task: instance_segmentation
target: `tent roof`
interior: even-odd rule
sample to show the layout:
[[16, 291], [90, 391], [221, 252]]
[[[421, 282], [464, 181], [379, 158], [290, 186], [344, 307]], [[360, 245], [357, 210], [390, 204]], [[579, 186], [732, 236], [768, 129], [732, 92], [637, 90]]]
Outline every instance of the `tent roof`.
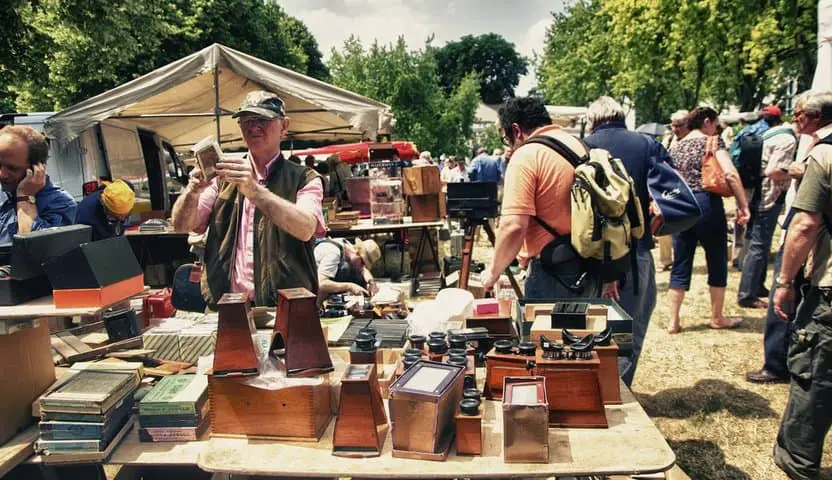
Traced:
[[53, 116], [46, 124], [46, 131], [59, 141], [69, 141], [91, 126], [107, 119], [115, 119], [155, 131], [176, 146], [190, 146], [205, 136], [217, 134], [215, 106], [219, 105], [221, 141], [224, 148], [243, 145], [236, 121], [230, 117], [248, 92], [261, 89], [276, 93], [284, 99], [290, 120], [289, 137], [318, 140], [375, 138], [378, 133], [388, 133], [393, 116], [389, 106], [270, 63], [219, 44], [214, 44], [111, 90], [79, 103]]

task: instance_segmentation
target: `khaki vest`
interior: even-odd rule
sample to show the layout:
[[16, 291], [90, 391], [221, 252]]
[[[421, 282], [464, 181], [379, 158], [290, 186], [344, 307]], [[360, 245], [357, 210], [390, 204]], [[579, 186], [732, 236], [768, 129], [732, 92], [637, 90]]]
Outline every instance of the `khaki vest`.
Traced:
[[[316, 294], [318, 287], [313, 239], [304, 242], [275, 226], [258, 208], [254, 211], [254, 301], [256, 306], [277, 306], [277, 289], [302, 287]], [[206, 239], [204, 268], [201, 283], [203, 296], [210, 305], [215, 305], [222, 295], [231, 291], [231, 281], [238, 235], [243, 209], [243, 198], [235, 185], [221, 183], [209, 222], [209, 231]], [[297, 194], [305, 185], [320, 177], [314, 170], [287, 161], [281, 156], [272, 164], [267, 176], [265, 185], [271, 192], [292, 203], [296, 202]]]

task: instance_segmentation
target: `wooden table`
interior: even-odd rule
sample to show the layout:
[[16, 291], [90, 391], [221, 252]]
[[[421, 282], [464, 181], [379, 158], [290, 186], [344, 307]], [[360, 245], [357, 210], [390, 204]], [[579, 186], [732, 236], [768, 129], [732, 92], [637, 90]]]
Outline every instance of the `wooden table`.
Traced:
[[[415, 257], [411, 264], [411, 289], [410, 296], [415, 297], [418, 292], [418, 278], [421, 271], [422, 262], [420, 261], [425, 248], [429, 247], [433, 256], [434, 264], [440, 273], [440, 288], [444, 288], [445, 282], [440, 261], [438, 249], [430, 235], [432, 229], [439, 228], [445, 225], [443, 221], [403, 223], [399, 224], [373, 224], [371, 219], [360, 220], [358, 224], [348, 229], [328, 230], [327, 235], [334, 238], [345, 237], [354, 237], [371, 234], [399, 232], [403, 240], [405, 236], [405, 230], [416, 228], [421, 230], [420, 236]], [[404, 252], [402, 252], [400, 270], [403, 270]]]
[[4, 320], [13, 320], [43, 318], [66, 317], [85, 315], [93, 315], [102, 311], [109, 307], [84, 307], [62, 308], [56, 308], [54, 304], [53, 297], [50, 295], [13, 306], [0, 306], [0, 323]]
[[38, 437], [38, 425], [33, 425], [0, 447], [0, 479], [8, 473], [34, 453], [34, 443]]
[[211, 438], [199, 457], [198, 466], [205, 471], [253, 475], [317, 477], [346, 477], [358, 475], [364, 478], [467, 478], [623, 475], [657, 473], [669, 470], [675, 464], [675, 455], [629, 390], [622, 386], [623, 405], [606, 406], [610, 429], [549, 429], [550, 461], [546, 464], [507, 464], [503, 462], [502, 410], [500, 402], [485, 401], [483, 416], [483, 456], [456, 456], [453, 451], [446, 462], [438, 462], [393, 458], [391, 454], [392, 446], [389, 431], [380, 458], [352, 459], [331, 456], [332, 438], [335, 421], [331, 422], [319, 443], [294, 442], [286, 443], [230, 438]]

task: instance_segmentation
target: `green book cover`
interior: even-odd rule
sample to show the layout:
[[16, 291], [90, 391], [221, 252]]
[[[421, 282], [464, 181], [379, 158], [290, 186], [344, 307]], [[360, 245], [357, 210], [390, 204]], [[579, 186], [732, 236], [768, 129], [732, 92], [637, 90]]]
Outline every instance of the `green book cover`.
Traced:
[[139, 405], [140, 415], [170, 415], [197, 414], [197, 405], [202, 398], [206, 396], [208, 383], [206, 375], [189, 375], [175, 375], [164, 377], [155, 388], [143, 398]]
[[85, 409], [91, 409], [99, 412], [117, 400], [116, 396], [123, 396], [125, 388], [130, 388], [132, 383], [137, 383], [137, 374], [133, 372], [109, 372], [86, 370], [77, 373], [58, 388], [41, 399], [41, 409], [46, 410], [53, 410], [58, 411], [62, 408]]

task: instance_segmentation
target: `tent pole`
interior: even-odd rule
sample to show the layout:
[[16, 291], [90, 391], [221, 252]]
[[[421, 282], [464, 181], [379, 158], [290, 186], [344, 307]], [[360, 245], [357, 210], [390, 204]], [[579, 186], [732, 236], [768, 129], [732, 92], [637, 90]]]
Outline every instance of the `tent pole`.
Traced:
[[221, 113], [220, 106], [219, 96], [218, 71], [218, 65], [215, 64], [213, 74], [214, 85], [215, 105], [215, 111], [216, 133], [217, 142], [219, 142], [221, 138], [220, 113]]

